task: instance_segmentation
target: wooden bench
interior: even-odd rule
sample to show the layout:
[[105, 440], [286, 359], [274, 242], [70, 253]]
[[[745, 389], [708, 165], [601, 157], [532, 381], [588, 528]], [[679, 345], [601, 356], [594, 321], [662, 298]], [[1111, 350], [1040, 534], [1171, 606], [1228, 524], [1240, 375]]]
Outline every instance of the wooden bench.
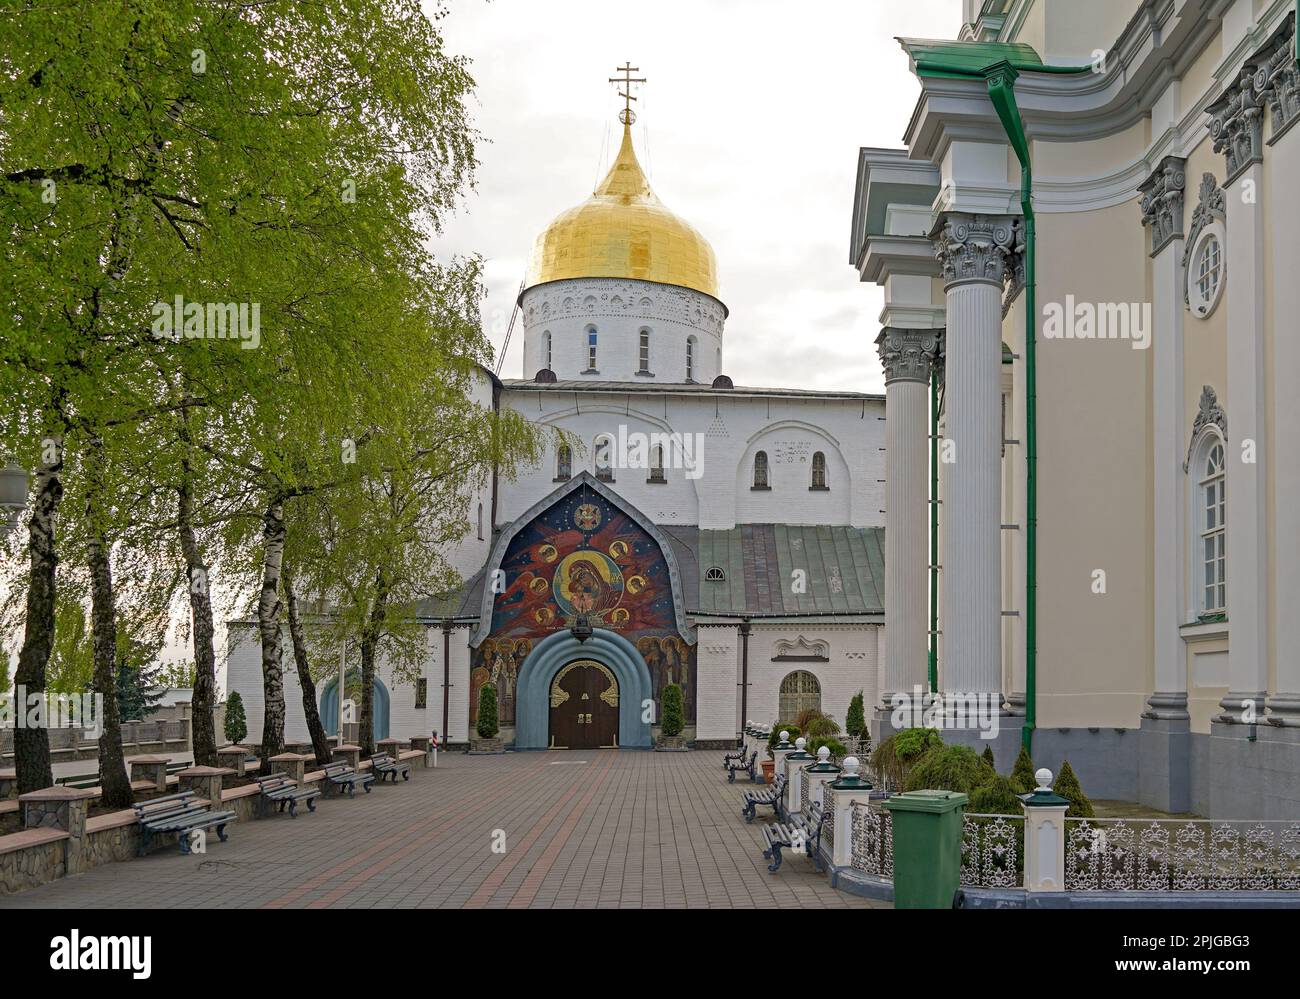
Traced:
[[370, 757], [372, 773], [377, 774], [377, 780], [381, 783], [390, 776], [393, 783], [397, 783], [397, 775], [401, 775], [403, 779], [409, 781], [411, 768], [409, 763], [398, 761], [384, 753], [377, 753]]
[[193, 832], [215, 827], [219, 840], [226, 842], [225, 826], [237, 817], [234, 811], [214, 811], [200, 801], [191, 790], [153, 799], [133, 805], [141, 831], [138, 855], [145, 856], [155, 835], [166, 833], [178, 833], [181, 854], [191, 854], [190, 836]]
[[793, 816], [786, 822], [777, 821], [765, 826], [762, 831], [764, 840], [767, 846], [763, 851], [763, 857], [772, 861], [768, 867], [769, 873], [775, 873], [781, 866], [783, 848], [801, 852], [813, 860], [816, 871], [821, 871], [820, 844], [821, 832], [824, 815], [821, 803], [815, 802], [809, 806], [806, 815], [802, 813]]
[[755, 816], [757, 807], [764, 806], [773, 808], [774, 817], [779, 818], [782, 812], [782, 801], [785, 795], [787, 778], [785, 774], [779, 774], [772, 785], [768, 789], [760, 791], [749, 791], [745, 793], [742, 815], [747, 823], [751, 822]]
[[758, 751], [754, 749], [747, 763], [741, 759], [725, 765], [728, 772], [728, 783], [734, 783], [736, 772], [745, 772], [749, 774], [751, 782], [756, 781], [756, 773], [759, 769], [757, 763]]
[[309, 811], [315, 812], [314, 799], [321, 795], [320, 789], [315, 787], [301, 787], [291, 778], [281, 773], [257, 778], [260, 795], [260, 813], [264, 818], [270, 804], [278, 803], [280, 812], [284, 811], [287, 805], [291, 817], [296, 817], [296, 809], [299, 802], [306, 801]]
[[359, 773], [346, 763], [334, 763], [326, 766], [323, 771], [327, 790], [332, 787], [341, 791], [345, 788], [350, 798], [354, 798], [356, 787], [361, 786], [368, 795], [376, 778], [374, 774], [369, 772]]

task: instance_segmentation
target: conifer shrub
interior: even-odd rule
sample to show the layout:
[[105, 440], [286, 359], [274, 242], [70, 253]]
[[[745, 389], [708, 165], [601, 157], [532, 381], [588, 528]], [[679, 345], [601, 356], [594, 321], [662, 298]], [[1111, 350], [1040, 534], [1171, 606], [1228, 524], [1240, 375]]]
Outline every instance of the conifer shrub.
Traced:
[[806, 751], [815, 756], [819, 748], [824, 745], [830, 749], [830, 760], [837, 761], [843, 759], [848, 753], [847, 747], [832, 735], [813, 736], [806, 745]]
[[1090, 801], [1084, 792], [1067, 758], [1062, 764], [1060, 771], [1054, 782], [1053, 791], [1070, 802], [1066, 813], [1067, 817], [1084, 818], [1093, 818], [1095, 813]]
[[768, 757], [774, 757], [774, 749], [780, 742], [780, 731], [788, 731], [789, 744], [793, 745], [801, 733], [800, 727], [791, 722], [782, 722], [773, 725], [769, 735], [768, 744]]
[[936, 730], [928, 728], [910, 728], [897, 733], [882, 742], [870, 755], [870, 769], [892, 788], [904, 787], [910, 769], [927, 751], [943, 745], [941, 738]]
[[493, 739], [499, 734], [499, 720], [497, 694], [495, 688], [492, 684], [485, 684], [480, 690], [477, 716], [476, 731], [479, 737], [483, 739]]
[[986, 745], [982, 757], [983, 761], [992, 769], [996, 771], [995, 758], [991, 746]]
[[674, 683], [669, 683], [664, 688], [662, 695], [662, 710], [661, 733], [667, 737], [674, 737], [680, 735], [684, 727], [684, 702], [682, 688]]
[[1034, 790], [1037, 786], [1034, 775], [1035, 769], [1032, 759], [1026, 748], [1022, 745], [1012, 770], [1011, 780], [1020, 793], [1028, 793]]
[[991, 775], [978, 753], [966, 746], [941, 744], [926, 752], [909, 770], [903, 788], [907, 791], [928, 789], [945, 790], [969, 794], [976, 788], [989, 781]]
[[970, 800], [966, 808], [967, 813], [977, 813], [1011, 815], [1018, 816], [1023, 814], [1022, 805], [1014, 784], [1008, 776], [995, 774], [970, 792]]
[[228, 695], [224, 724], [224, 734], [230, 744], [240, 744], [247, 735], [247, 722], [241, 695], [237, 691], [233, 691]]
[[852, 698], [846, 715], [845, 732], [855, 739], [860, 739], [867, 728], [865, 719], [863, 691], [859, 690]]

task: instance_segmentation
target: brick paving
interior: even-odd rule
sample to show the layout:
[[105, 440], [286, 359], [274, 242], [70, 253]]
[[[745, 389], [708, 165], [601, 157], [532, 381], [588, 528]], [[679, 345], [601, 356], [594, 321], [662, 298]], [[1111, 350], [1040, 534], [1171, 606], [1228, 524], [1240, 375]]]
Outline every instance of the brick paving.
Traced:
[[[838, 892], [802, 858], [789, 859], [775, 876], [765, 870], [758, 822], [748, 826], [739, 815], [744, 784], [727, 785], [718, 752], [665, 753], [595, 751], [475, 757], [441, 754], [437, 770], [414, 770], [409, 783], [376, 787], [369, 796], [319, 801], [316, 814], [287, 815], [233, 825], [227, 844], [212, 837], [205, 857], [184, 857], [171, 848], [131, 862], [112, 864], [14, 896], [0, 896], [0, 908], [43, 907], [74, 908], [414, 908], [860, 908], [888, 906]], [[504, 833], [504, 853], [492, 850]]]

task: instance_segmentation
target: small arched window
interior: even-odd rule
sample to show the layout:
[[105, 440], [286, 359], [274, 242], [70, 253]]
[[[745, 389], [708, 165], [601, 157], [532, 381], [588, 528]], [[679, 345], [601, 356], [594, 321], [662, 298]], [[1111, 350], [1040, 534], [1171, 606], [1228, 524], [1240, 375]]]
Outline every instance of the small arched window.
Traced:
[[664, 469], [663, 456], [663, 449], [661, 445], [655, 445], [651, 448], [650, 455], [650, 464], [649, 473], [647, 481], [654, 483], [662, 483], [666, 481]]
[[600, 434], [595, 439], [593, 448], [595, 472], [597, 478], [602, 481], [614, 482], [613, 469], [613, 439], [607, 434]]
[[483, 506], [480, 502], [477, 506], [477, 537], [480, 541], [484, 539]]
[[757, 451], [754, 456], [752, 490], [766, 490], [770, 488], [769, 479], [769, 467], [768, 456], [765, 451]]
[[821, 707], [819, 682], [813, 673], [800, 670], [788, 674], [781, 682], [779, 690], [779, 719], [794, 720], [803, 712], [810, 709], [820, 711]]
[[552, 335], [550, 331], [545, 331], [543, 335], [544, 359], [544, 367], [548, 369], [552, 369]]
[[1199, 501], [1198, 505], [1199, 557], [1202, 570], [1200, 576], [1200, 613], [1207, 615], [1221, 614], [1226, 610], [1226, 511], [1224, 449], [1222, 441], [1215, 436], [1203, 450], [1203, 460], [1199, 463], [1200, 479], [1198, 486]]
[[726, 582], [726, 571], [720, 566], [710, 566], [705, 573], [705, 581], [712, 582]]
[[813, 454], [811, 472], [811, 481], [810, 490], [828, 490], [826, 460], [824, 452], [818, 451]]
[[694, 382], [695, 357], [696, 339], [693, 335], [687, 338], [686, 347], [686, 365], [685, 378], [687, 382]]
[[562, 444], [557, 448], [556, 463], [556, 481], [566, 481], [572, 477], [572, 451], [568, 444]]
[[639, 332], [638, 372], [642, 374], [648, 374], [650, 371], [650, 330], [646, 328], [642, 328]]
[[593, 326], [588, 328], [587, 333], [587, 358], [588, 362], [587, 371], [596, 372], [597, 362], [598, 330]]

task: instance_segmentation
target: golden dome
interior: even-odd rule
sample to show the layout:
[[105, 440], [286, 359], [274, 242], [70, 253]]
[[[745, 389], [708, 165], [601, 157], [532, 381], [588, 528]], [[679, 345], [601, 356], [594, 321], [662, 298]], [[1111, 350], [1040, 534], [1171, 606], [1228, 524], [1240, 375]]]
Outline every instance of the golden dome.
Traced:
[[665, 207], [651, 189], [634, 152], [630, 126], [625, 124], [621, 148], [608, 174], [587, 201], [559, 215], [535, 241], [527, 271], [526, 288], [558, 280], [578, 278], [627, 278], [680, 286], [718, 298], [716, 262], [712, 248], [696, 230]]

